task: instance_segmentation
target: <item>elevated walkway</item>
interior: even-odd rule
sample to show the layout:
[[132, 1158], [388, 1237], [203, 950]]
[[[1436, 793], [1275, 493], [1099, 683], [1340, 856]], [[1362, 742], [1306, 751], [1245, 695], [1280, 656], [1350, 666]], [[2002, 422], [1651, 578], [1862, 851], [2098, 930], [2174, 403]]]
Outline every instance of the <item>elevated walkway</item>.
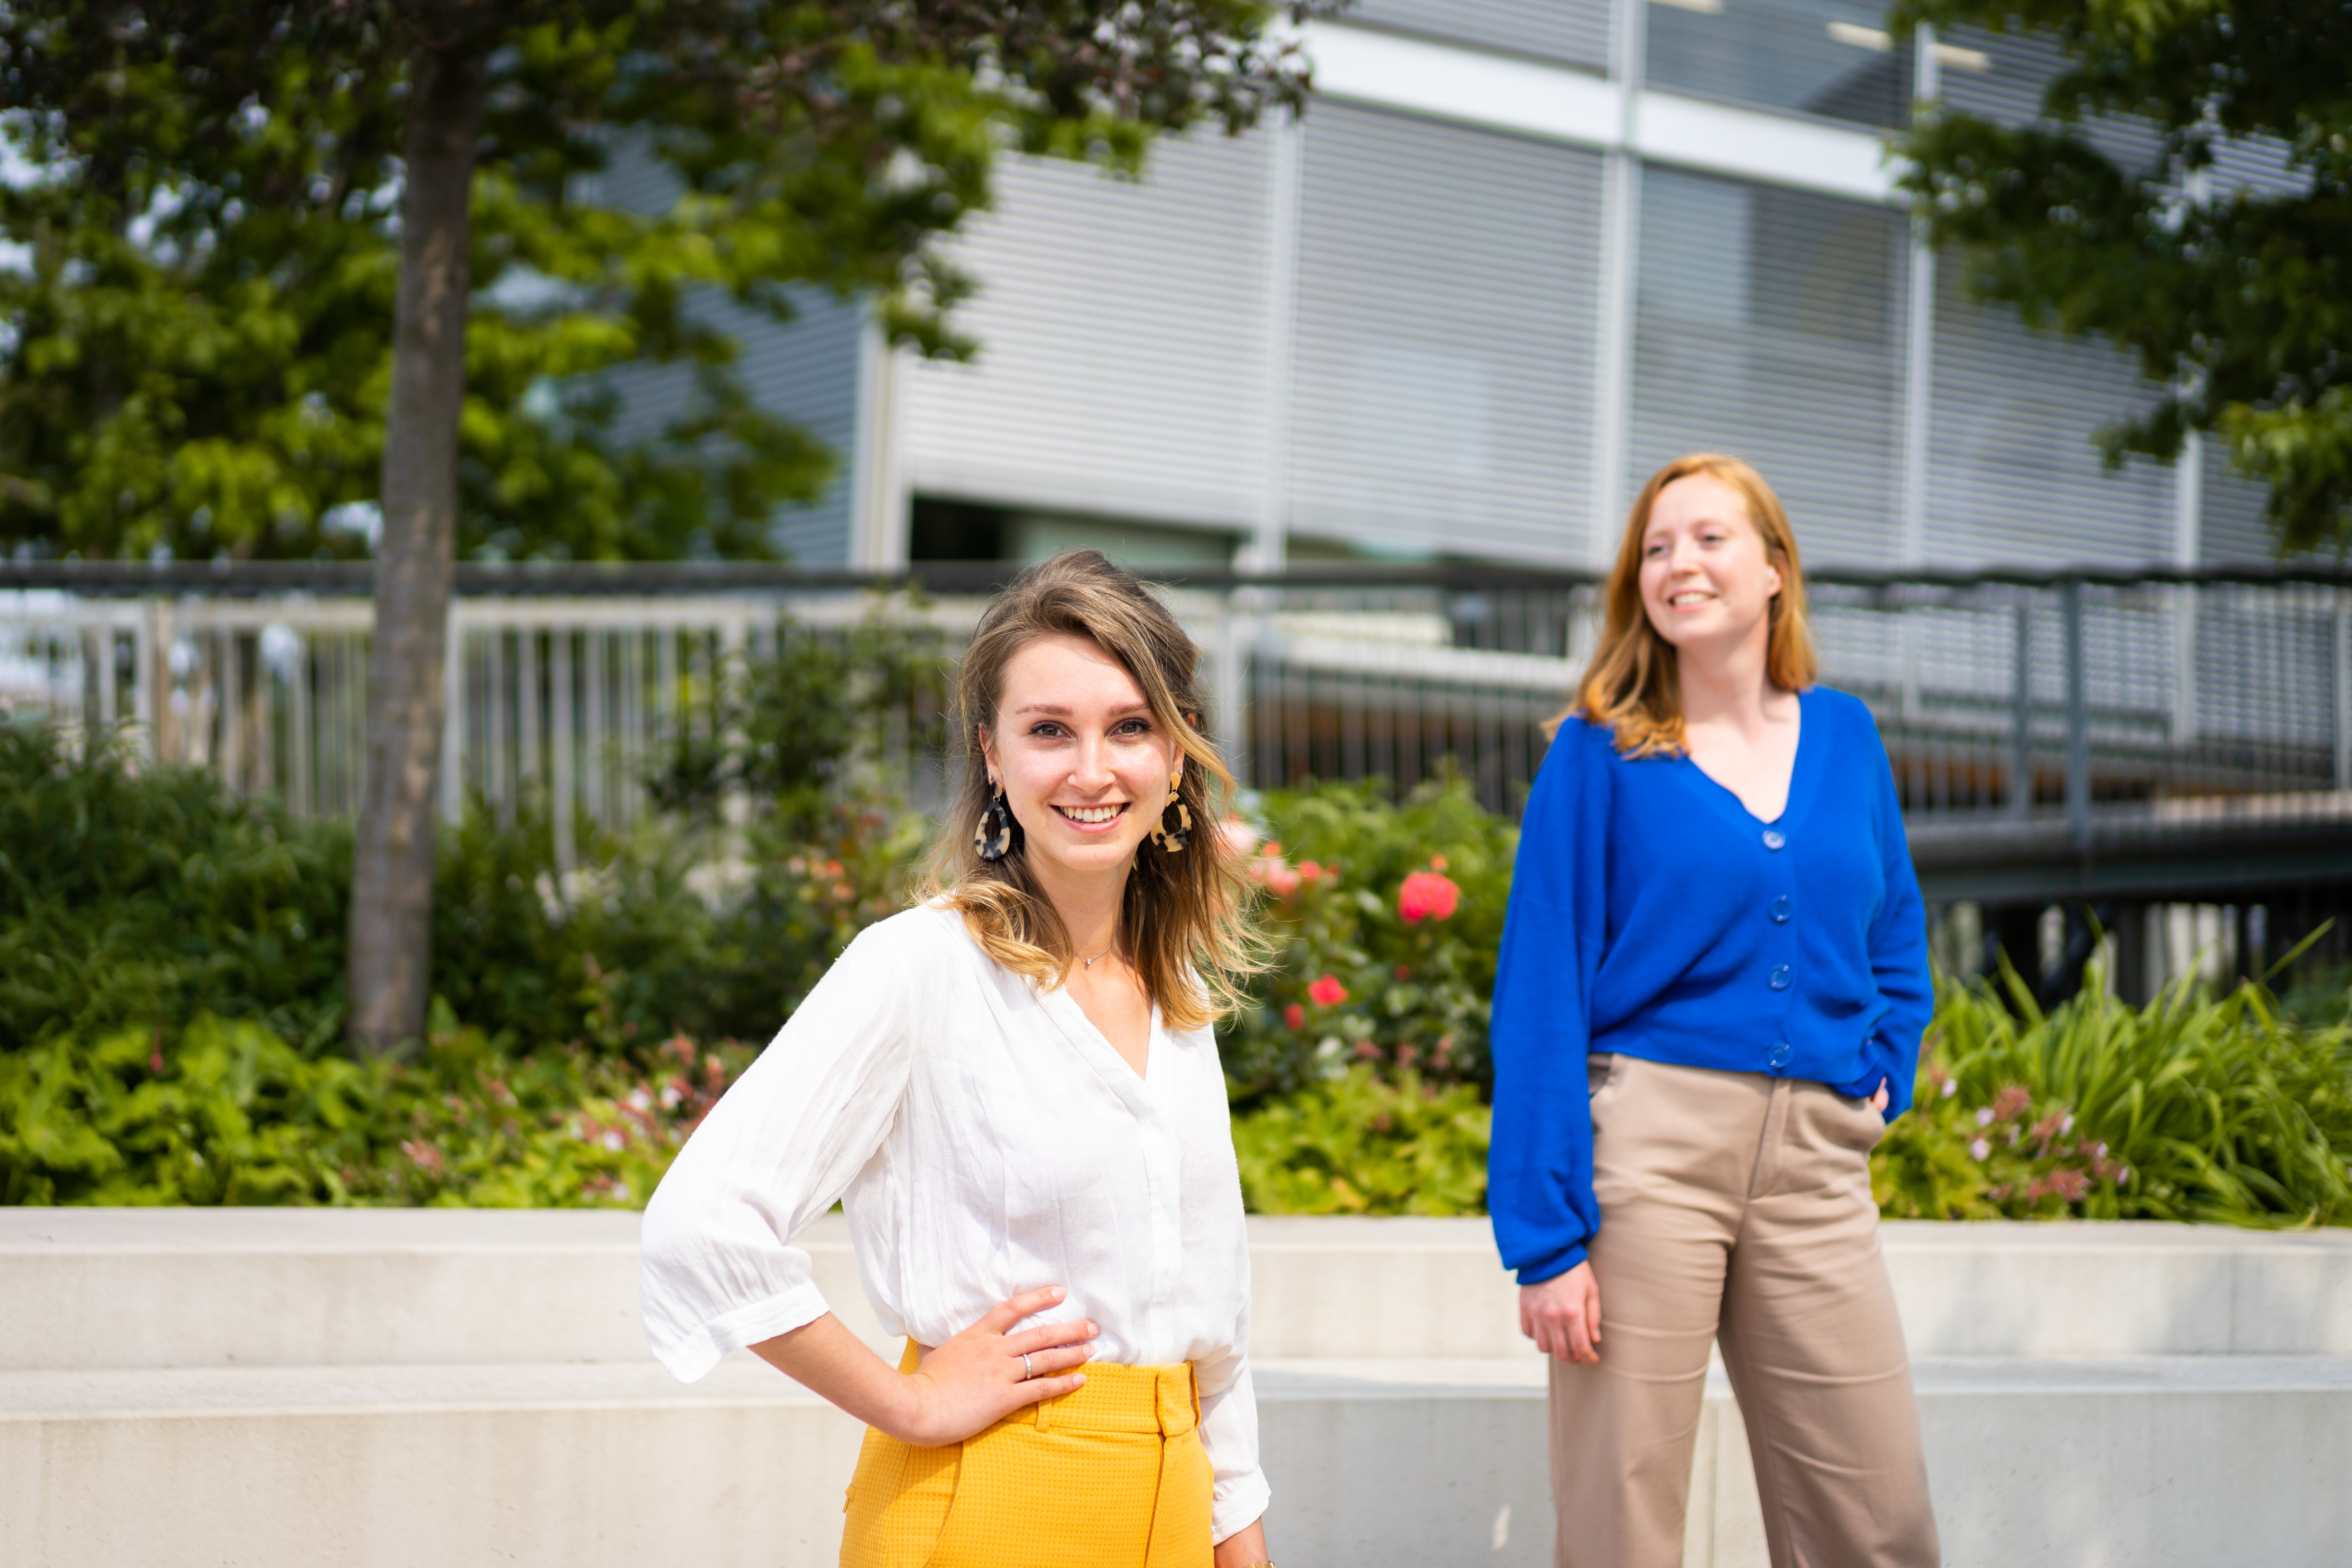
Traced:
[[[650, 1363], [635, 1317], [635, 1215], [606, 1213], [0, 1210], [0, 1564], [830, 1564], [856, 1425], [747, 1355], [688, 1387]], [[1948, 1563], [1955, 1564], [2344, 1564], [2352, 1548], [2352, 1232], [2283, 1235], [2154, 1226], [1888, 1226], [1885, 1244], [1911, 1340]], [[1287, 1566], [1547, 1563], [1551, 1525], [1543, 1453], [1543, 1363], [1517, 1334], [1514, 1296], [1478, 1221], [1263, 1219], [1253, 1222], [1255, 1336], [1276, 1555]], [[1685, 1563], [1717, 1568], [1762, 1564], [1761, 1528], [1738, 1413], [1718, 1373], [1702, 1423]], [[846, 1321], [884, 1352], [837, 1218], [808, 1237], [823, 1285]]]

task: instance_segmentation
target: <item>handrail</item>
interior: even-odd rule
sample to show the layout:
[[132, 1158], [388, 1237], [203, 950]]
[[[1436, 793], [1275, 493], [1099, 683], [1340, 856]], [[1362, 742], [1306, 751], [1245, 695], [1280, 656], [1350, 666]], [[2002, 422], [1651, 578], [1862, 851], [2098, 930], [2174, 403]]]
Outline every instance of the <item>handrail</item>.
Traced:
[[[605, 596], [919, 589], [937, 595], [992, 593], [1022, 569], [1018, 563], [921, 561], [896, 570], [805, 569], [771, 562], [466, 563], [456, 566], [455, 589], [460, 596]], [[0, 591], [51, 590], [94, 597], [193, 595], [245, 597], [291, 593], [364, 597], [372, 592], [373, 563], [367, 561], [112, 562], [85, 561], [0, 561]], [[2120, 570], [2089, 565], [2032, 570], [1814, 569], [1805, 574], [1810, 585], [1872, 590], [2000, 586], [2047, 590], [2073, 584], [2102, 587], [2300, 584], [2352, 589], [2352, 564], [2296, 563]], [[1262, 572], [1206, 564], [1147, 568], [1140, 574], [1171, 587], [1222, 591], [1247, 588], [1432, 588], [1570, 591], [1597, 585], [1603, 574], [1591, 571], [1500, 563], [1443, 561], [1425, 563], [1339, 563]]]

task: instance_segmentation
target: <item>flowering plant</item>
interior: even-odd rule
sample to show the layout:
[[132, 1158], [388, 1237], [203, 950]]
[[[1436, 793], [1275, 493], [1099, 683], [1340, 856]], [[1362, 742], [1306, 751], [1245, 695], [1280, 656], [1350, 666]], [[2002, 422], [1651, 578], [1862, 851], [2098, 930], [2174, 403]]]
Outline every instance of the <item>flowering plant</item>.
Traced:
[[1427, 1086], [1488, 1081], [1486, 1045], [1489, 998], [1516, 837], [1512, 826], [1481, 808], [1463, 780], [1449, 779], [1391, 803], [1372, 784], [1321, 784], [1267, 795], [1263, 821], [1271, 835], [1248, 862], [1249, 876], [1264, 890], [1266, 927], [1279, 948], [1277, 966], [1255, 987], [1257, 1005], [1227, 1024], [1219, 1040], [1238, 1103], [1336, 1079], [1356, 1063], [1390, 1080], [1410, 1071]]
[[1466, 1215], [1484, 1210], [1490, 1117], [1474, 1085], [1459, 1084], [1440, 1090], [1408, 1068], [1386, 1081], [1360, 1062], [1335, 1079], [1320, 1081], [1234, 1118], [1234, 1137], [1245, 1202], [1257, 1213]]
[[1453, 916], [1459, 905], [1460, 887], [1444, 874], [1444, 857], [1433, 857], [1431, 870], [1413, 872], [1405, 877], [1399, 891], [1397, 909], [1400, 919], [1410, 924], [1425, 920], [1444, 921]]
[[2095, 962], [2079, 994], [2045, 1013], [2006, 964], [1997, 981], [1942, 982], [1911, 1114], [1892, 1123], [1874, 1159], [1874, 1187], [1883, 1213], [1902, 1218], [2078, 1217], [2216, 1221], [2263, 1226], [2352, 1220], [2352, 1040], [2342, 1026], [2305, 1030], [2276, 1016], [2269, 991], [2252, 981], [2218, 998], [2200, 994], [2186, 979], [2139, 1008], [2111, 996]]

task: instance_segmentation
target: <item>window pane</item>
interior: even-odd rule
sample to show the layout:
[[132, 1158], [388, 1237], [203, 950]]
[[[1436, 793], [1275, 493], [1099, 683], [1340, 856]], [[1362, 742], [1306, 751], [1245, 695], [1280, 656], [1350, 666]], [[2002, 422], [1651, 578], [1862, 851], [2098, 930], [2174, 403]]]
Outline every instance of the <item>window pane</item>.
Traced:
[[1963, 260], [1950, 252], [1939, 258], [1928, 426], [1927, 551], [1932, 563], [1961, 567], [2094, 563], [2122, 569], [2168, 561], [2173, 541], [2173, 489], [2170, 470], [2146, 458], [2131, 458], [2121, 470], [2107, 470], [2094, 438], [2099, 427], [2146, 407], [2156, 396], [2135, 360], [2105, 343], [2029, 331], [2011, 307], [1979, 305], [1965, 294]]
[[1290, 469], [1290, 527], [1301, 533], [1378, 548], [1580, 561], [1590, 496], [1601, 175], [1600, 156], [1588, 152], [1325, 102], [1306, 118]]
[[1899, 216], [1862, 203], [1647, 167], [1643, 181], [1629, 494], [1663, 463], [1689, 450], [1726, 450], [1754, 461], [1783, 499], [1809, 564], [1893, 565], [1897, 553], [1906, 239]]
[[1646, 81], [1653, 86], [1769, 109], [1795, 111], [1872, 126], [1898, 126], [1907, 116], [1911, 82], [1910, 50], [1888, 34], [1885, 6], [1866, 0], [1650, 0], [1645, 44]]
[[1611, 0], [1360, 0], [1340, 14], [1341, 19], [1603, 70], [1608, 67]]
[[973, 362], [916, 361], [905, 381], [908, 483], [928, 496], [1084, 514], [1105, 512], [1238, 531], [1255, 519], [1265, 472], [1268, 136], [1207, 135], [1159, 142], [1140, 182], [1112, 180], [1092, 167], [1052, 159], [1005, 159], [999, 168], [997, 209], [968, 225], [953, 248], [981, 289], [957, 313], [957, 324], [982, 346]]

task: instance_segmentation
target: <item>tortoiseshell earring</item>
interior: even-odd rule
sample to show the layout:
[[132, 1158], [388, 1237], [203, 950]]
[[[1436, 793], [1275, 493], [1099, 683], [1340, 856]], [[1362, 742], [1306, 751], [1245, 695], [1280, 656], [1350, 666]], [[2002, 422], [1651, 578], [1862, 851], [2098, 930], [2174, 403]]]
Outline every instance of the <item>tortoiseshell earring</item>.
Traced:
[[[1163, 850], [1171, 853], [1180, 852], [1188, 846], [1192, 829], [1192, 823], [1188, 808], [1180, 797], [1181, 773], [1171, 774], [1171, 798], [1163, 812], [1160, 825], [1153, 829], [1152, 836], [1160, 840]], [[1167, 814], [1171, 809], [1176, 814], [1178, 826], [1171, 829], [1167, 825]]]
[[1003, 859], [1013, 847], [1018, 826], [1001, 784], [996, 784], [993, 797], [980, 819], [973, 838], [975, 852], [984, 861], [992, 863]]

